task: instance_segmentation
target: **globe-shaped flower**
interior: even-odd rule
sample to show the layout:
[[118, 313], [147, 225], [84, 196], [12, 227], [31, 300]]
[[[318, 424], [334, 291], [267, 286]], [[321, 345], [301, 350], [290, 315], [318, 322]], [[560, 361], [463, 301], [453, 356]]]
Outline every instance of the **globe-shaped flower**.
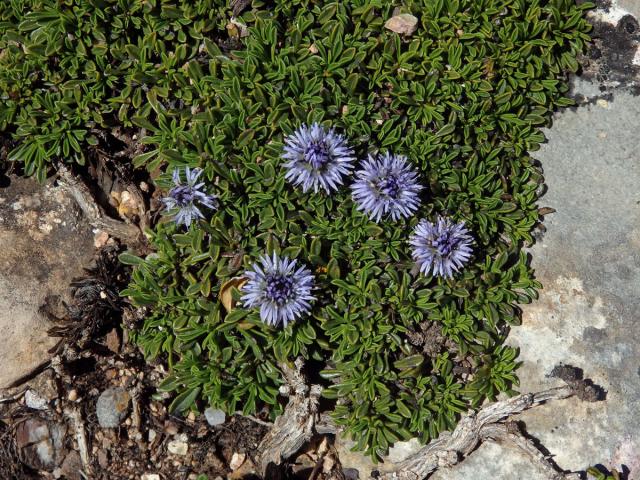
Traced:
[[473, 239], [463, 222], [455, 223], [448, 218], [438, 217], [436, 224], [424, 219], [420, 221], [410, 239], [410, 243], [413, 247], [413, 257], [422, 273], [447, 278], [451, 278], [469, 259], [472, 253], [471, 246]]
[[320, 188], [330, 193], [343, 184], [343, 177], [351, 172], [355, 158], [353, 152], [342, 135], [337, 134], [333, 129], [326, 129], [315, 122], [312, 126], [303, 125], [292, 134], [285, 138], [284, 152], [282, 158], [288, 161], [283, 165], [286, 170], [285, 178], [294, 185], [302, 187], [303, 193], [312, 189], [316, 194]]
[[362, 168], [356, 172], [357, 179], [351, 187], [352, 191], [352, 197], [358, 208], [369, 216], [372, 220], [379, 222], [383, 216], [389, 216], [395, 221], [402, 217], [410, 217], [418, 208], [420, 203], [419, 194], [423, 187], [418, 183], [418, 175], [407, 161], [406, 157], [392, 155], [388, 153], [376, 157], [369, 155], [368, 159], [362, 163]]
[[186, 166], [185, 171], [186, 183], [183, 183], [180, 177], [180, 169], [176, 168], [173, 172], [173, 181], [175, 186], [170, 190], [167, 197], [161, 199], [170, 214], [175, 214], [174, 219], [177, 224], [182, 224], [189, 227], [193, 220], [204, 217], [199, 207], [203, 206], [214, 210], [217, 206], [216, 196], [203, 192], [204, 182], [197, 183], [198, 179], [202, 173], [202, 170], [198, 168], [192, 170]]
[[249, 281], [241, 288], [244, 294], [241, 298], [246, 308], [260, 308], [260, 319], [265, 323], [276, 327], [282, 325], [286, 326], [311, 309], [311, 302], [316, 299], [311, 294], [314, 284], [314, 277], [306, 267], [297, 265], [297, 261], [284, 257], [280, 257], [274, 252], [271, 258], [266, 255], [260, 258], [260, 263], [255, 263], [244, 275]]

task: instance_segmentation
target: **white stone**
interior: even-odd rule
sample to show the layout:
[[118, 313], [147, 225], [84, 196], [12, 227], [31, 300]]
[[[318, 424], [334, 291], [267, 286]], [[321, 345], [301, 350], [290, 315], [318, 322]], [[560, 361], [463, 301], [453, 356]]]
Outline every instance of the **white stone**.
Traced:
[[246, 459], [246, 455], [245, 453], [241, 453], [235, 452], [232, 456], [232, 458], [229, 464], [230, 470], [234, 471], [241, 467], [243, 463], [244, 463]]
[[224, 423], [226, 419], [225, 411], [224, 413], [221, 409], [207, 408], [204, 413], [204, 414], [209, 425], [214, 426], [220, 425]]
[[418, 18], [410, 14], [399, 14], [389, 19], [385, 24], [385, 28], [394, 32], [404, 35], [410, 35], [414, 33], [417, 28]]
[[175, 455], [185, 456], [188, 452], [189, 446], [187, 442], [188, 438], [185, 434], [181, 434], [175, 436], [173, 440], [168, 443], [167, 448], [169, 452]]
[[39, 410], [45, 410], [48, 408], [48, 404], [47, 400], [41, 397], [35, 392], [32, 390], [26, 390], [24, 397], [26, 406], [32, 409]]

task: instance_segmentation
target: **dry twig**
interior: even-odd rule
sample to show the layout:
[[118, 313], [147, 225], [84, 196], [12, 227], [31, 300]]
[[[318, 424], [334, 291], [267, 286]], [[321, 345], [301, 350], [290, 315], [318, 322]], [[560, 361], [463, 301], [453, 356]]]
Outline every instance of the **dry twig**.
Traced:
[[[507, 423], [508, 418], [549, 401], [568, 398], [578, 394], [579, 386], [571, 384], [563, 387], [549, 389], [541, 392], [524, 394], [502, 401], [492, 403], [462, 418], [453, 432], [444, 432], [437, 438], [403, 461], [395, 464], [379, 478], [386, 480], [423, 480], [439, 468], [454, 466], [465, 458], [484, 441], [511, 442], [530, 457], [551, 480], [576, 480], [580, 475], [563, 473], [512, 423]], [[301, 371], [302, 364], [296, 360], [296, 371], [283, 369], [289, 385], [295, 393], [291, 398], [283, 414], [278, 419], [259, 447], [262, 471], [264, 472], [269, 463], [279, 464], [295, 453], [314, 434], [334, 434], [339, 431], [329, 416], [317, 414], [317, 399], [322, 391], [319, 386], [306, 387]], [[586, 399], [593, 402], [597, 398]]]
[[523, 394], [503, 401], [490, 404], [462, 418], [452, 433], [446, 432], [411, 456], [395, 465], [392, 471], [384, 474], [382, 478], [386, 480], [422, 480], [439, 468], [454, 466], [476, 449], [478, 445], [488, 438], [499, 439], [503, 441], [512, 441], [535, 460], [549, 475], [550, 479], [556, 480], [574, 478], [557, 471], [530, 441], [526, 439], [518, 432], [507, 432], [504, 421], [512, 416], [551, 400], [563, 399], [573, 396], [576, 392], [569, 385], [536, 393]]
[[302, 373], [303, 360], [299, 357], [294, 363], [294, 368], [284, 364], [280, 366], [288, 385], [290, 398], [283, 415], [277, 418], [272, 428], [265, 436], [258, 447], [258, 466], [264, 474], [270, 464], [280, 465], [283, 461], [294, 455], [314, 435], [314, 426], [317, 418], [318, 403], [321, 391], [321, 387], [314, 385], [309, 388]]
[[77, 442], [80, 456], [83, 468], [86, 473], [91, 473], [91, 465], [89, 459], [89, 453], [87, 439], [81, 413], [77, 407], [72, 407], [70, 408], [65, 408], [64, 412], [67, 417], [72, 421], [75, 432]]
[[132, 224], [128, 224], [111, 218], [105, 215], [102, 210], [95, 201], [87, 186], [75, 177], [65, 165], [59, 163], [58, 170], [61, 184], [70, 194], [76, 201], [91, 225], [95, 228], [105, 231], [111, 236], [118, 238], [124, 243], [128, 245], [133, 245], [138, 244], [141, 232], [139, 228]]

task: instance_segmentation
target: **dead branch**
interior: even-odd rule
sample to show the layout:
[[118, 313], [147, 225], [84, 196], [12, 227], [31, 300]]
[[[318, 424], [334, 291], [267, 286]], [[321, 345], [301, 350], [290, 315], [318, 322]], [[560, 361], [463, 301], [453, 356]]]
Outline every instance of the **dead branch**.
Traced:
[[85, 472], [87, 473], [91, 473], [91, 466], [89, 458], [89, 453], [87, 440], [84, 425], [80, 411], [76, 406], [71, 408], [65, 408], [64, 413], [72, 422], [74, 428], [79, 451], [82, 465]]
[[314, 385], [310, 387], [306, 384], [302, 369], [304, 362], [299, 357], [294, 363], [294, 369], [285, 364], [279, 365], [287, 382], [288, 391], [283, 393], [288, 394], [290, 399], [283, 414], [276, 419], [271, 430], [266, 434], [258, 447], [257, 459], [260, 470], [264, 475], [270, 464], [280, 465], [283, 461], [294, 455], [303, 445], [311, 439], [314, 434], [314, 426], [317, 418], [318, 403], [321, 391], [321, 387]]
[[[578, 394], [579, 386], [571, 384], [534, 393], [522, 394], [506, 400], [492, 403], [462, 418], [453, 432], [444, 432], [437, 438], [403, 461], [395, 464], [379, 478], [386, 480], [423, 480], [437, 469], [456, 465], [469, 455], [484, 441], [493, 441], [503, 443], [512, 443], [529, 456], [551, 480], [574, 480], [581, 477], [576, 474], [565, 474], [539, 450], [537, 446], [521, 432], [515, 423], [507, 421], [510, 417], [550, 401], [568, 398]], [[329, 416], [317, 413], [317, 401], [322, 389], [316, 385], [308, 387], [301, 372], [302, 362], [299, 358], [295, 364], [295, 370], [286, 366], [282, 366], [290, 394], [290, 400], [283, 414], [277, 419], [272, 428], [259, 446], [260, 467], [264, 473], [270, 463], [278, 465], [298, 451], [315, 434], [334, 434], [339, 431]]]
[[573, 396], [576, 392], [569, 385], [536, 393], [525, 394], [490, 404], [462, 418], [452, 433], [446, 432], [403, 461], [394, 465], [392, 471], [384, 474], [381, 478], [387, 480], [422, 480], [439, 468], [453, 466], [469, 455], [484, 440], [490, 438], [513, 442], [525, 452], [534, 458], [538, 464], [542, 464], [550, 479], [556, 480], [574, 478], [566, 476], [553, 468], [533, 443], [524, 438], [520, 433], [505, 433], [506, 429], [504, 422], [507, 418], [551, 400], [558, 400]]
[[110, 236], [118, 238], [124, 243], [128, 245], [134, 245], [139, 243], [141, 232], [139, 228], [132, 224], [128, 224], [111, 218], [107, 216], [95, 201], [87, 186], [75, 177], [65, 165], [59, 163], [58, 172], [61, 186], [74, 198], [89, 222], [93, 227], [107, 232]]

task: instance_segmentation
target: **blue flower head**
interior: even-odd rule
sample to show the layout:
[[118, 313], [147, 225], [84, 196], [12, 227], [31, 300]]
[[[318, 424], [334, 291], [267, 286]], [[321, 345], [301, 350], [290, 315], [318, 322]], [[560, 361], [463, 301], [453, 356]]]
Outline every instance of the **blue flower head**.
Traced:
[[303, 193], [312, 190], [317, 193], [320, 188], [330, 193], [343, 184], [343, 177], [351, 172], [355, 158], [353, 152], [342, 135], [337, 134], [333, 129], [326, 129], [315, 122], [312, 126], [303, 125], [292, 134], [285, 138], [284, 152], [281, 157], [287, 161], [284, 165], [286, 171], [285, 178], [294, 185], [302, 187]]
[[246, 308], [260, 308], [260, 319], [267, 324], [276, 327], [282, 325], [286, 326], [311, 309], [311, 302], [316, 300], [311, 294], [314, 284], [314, 278], [310, 271], [304, 266], [297, 266], [297, 261], [284, 257], [280, 257], [274, 253], [272, 257], [264, 256], [260, 259], [260, 263], [254, 263], [251, 269], [243, 274], [249, 281], [241, 288], [244, 294], [241, 298]]
[[186, 183], [183, 183], [180, 177], [180, 168], [175, 168], [173, 172], [173, 181], [175, 186], [170, 190], [167, 197], [161, 199], [168, 211], [175, 214], [174, 220], [177, 224], [181, 224], [189, 227], [193, 220], [204, 217], [199, 207], [204, 206], [211, 209], [217, 208], [216, 196], [208, 194], [203, 191], [204, 182], [197, 183], [198, 179], [202, 173], [202, 170], [198, 168], [192, 170], [186, 166], [185, 171]]
[[423, 188], [418, 182], [418, 175], [407, 161], [406, 157], [392, 155], [388, 153], [376, 157], [369, 155], [368, 160], [364, 161], [360, 170], [356, 172], [356, 180], [351, 187], [353, 199], [358, 209], [367, 214], [372, 220], [379, 222], [383, 216], [388, 216], [395, 221], [402, 217], [410, 217], [418, 208], [420, 204], [419, 193]]
[[432, 223], [425, 219], [421, 220], [410, 239], [410, 243], [413, 248], [413, 256], [421, 273], [449, 278], [470, 260], [472, 252], [471, 246], [473, 239], [463, 222], [455, 223], [448, 218], [438, 217], [436, 223]]

